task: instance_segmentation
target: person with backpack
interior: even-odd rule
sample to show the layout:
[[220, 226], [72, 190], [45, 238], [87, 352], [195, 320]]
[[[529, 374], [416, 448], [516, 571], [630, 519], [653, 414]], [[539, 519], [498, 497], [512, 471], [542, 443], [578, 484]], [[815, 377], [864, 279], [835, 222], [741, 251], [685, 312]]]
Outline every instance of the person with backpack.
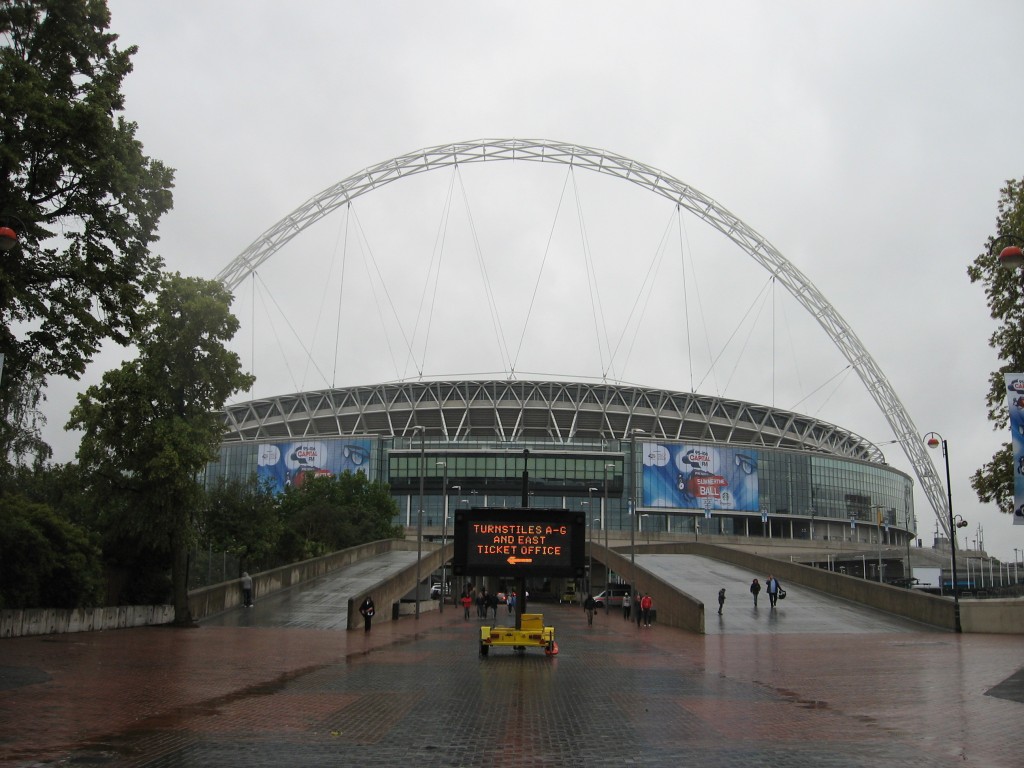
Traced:
[[364, 631], [369, 632], [371, 628], [372, 619], [375, 613], [374, 603], [371, 597], [368, 594], [360, 606], [359, 611], [364, 619]]
[[773, 575], [769, 575], [765, 585], [765, 588], [768, 595], [771, 607], [775, 608], [781, 590], [781, 586], [778, 581]]

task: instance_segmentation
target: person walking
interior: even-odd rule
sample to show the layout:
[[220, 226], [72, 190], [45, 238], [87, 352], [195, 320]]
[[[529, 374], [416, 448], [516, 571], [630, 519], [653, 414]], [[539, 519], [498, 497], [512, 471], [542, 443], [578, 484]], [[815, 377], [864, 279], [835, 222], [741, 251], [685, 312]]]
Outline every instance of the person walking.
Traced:
[[640, 607], [642, 612], [643, 624], [646, 628], [651, 626], [651, 611], [653, 604], [653, 600], [649, 594], [645, 593], [640, 602]]
[[496, 622], [497, 618], [498, 598], [496, 594], [492, 593], [488, 593], [485, 605], [485, 617], [489, 608], [490, 610], [494, 621]]
[[623, 614], [624, 620], [630, 620], [631, 602], [630, 594], [623, 595]]
[[240, 584], [243, 595], [243, 606], [248, 608], [253, 606], [252, 594], [253, 584], [251, 576], [244, 570], [240, 578]]
[[637, 591], [632, 602], [632, 610], [635, 615], [638, 628], [642, 626], [642, 614], [641, 603], [642, 597], [639, 591]]
[[718, 614], [722, 616], [724, 604], [726, 599], [726, 588], [720, 588], [718, 595]]
[[772, 575], [769, 576], [765, 584], [765, 589], [769, 598], [771, 608], [775, 608], [781, 587], [777, 579]]
[[758, 596], [761, 590], [761, 586], [757, 578], [754, 578], [749, 588], [750, 593], [752, 594], [753, 598], [754, 607], [756, 608], [758, 604]]
[[597, 606], [596, 602], [592, 594], [588, 593], [586, 599], [584, 600], [583, 607], [587, 617], [588, 626], [593, 624], [594, 613]]
[[468, 620], [470, 617], [470, 609], [473, 604], [473, 598], [468, 592], [463, 594], [461, 598], [461, 603], [464, 609], [464, 620]]
[[364, 617], [364, 632], [369, 632], [371, 628], [372, 619], [375, 613], [375, 608], [371, 596], [367, 595], [359, 609], [360, 614]]
[[515, 607], [517, 596], [514, 591], [509, 593], [506, 600], [508, 611], [510, 615], [515, 613]]

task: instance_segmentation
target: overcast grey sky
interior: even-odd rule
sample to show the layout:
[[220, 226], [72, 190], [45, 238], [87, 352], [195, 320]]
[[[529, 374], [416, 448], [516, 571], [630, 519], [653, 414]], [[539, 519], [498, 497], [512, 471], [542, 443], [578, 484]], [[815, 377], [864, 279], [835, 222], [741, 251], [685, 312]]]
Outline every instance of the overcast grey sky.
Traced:
[[[1024, 546], [1024, 529], [977, 503], [967, 480], [1003, 439], [985, 420], [986, 376], [998, 364], [986, 341], [992, 327], [982, 293], [964, 274], [993, 229], [999, 188], [1024, 172], [1024, 117], [1019, 62], [1024, 5], [1019, 2], [550, 2], [140, 2], [112, 0], [113, 30], [140, 48], [125, 87], [128, 114], [146, 151], [177, 170], [174, 211], [163, 221], [158, 249], [172, 269], [211, 278], [268, 227], [323, 189], [373, 164], [420, 148], [479, 138], [544, 138], [599, 148], [655, 166], [707, 194], [766, 237], [829, 298], [879, 364], [922, 432], [937, 430], [950, 442], [954, 510], [970, 521], [969, 542], [982, 524], [986, 549], [1005, 559]], [[585, 273], [569, 270], [591, 258], [613, 347], [633, 303], [643, 308], [637, 343], [614, 376], [632, 382], [773, 403], [832, 421], [881, 444], [893, 436], [859, 381], [802, 309], [776, 291], [759, 300], [767, 274], [726, 239], [691, 217], [677, 224], [672, 207], [649, 193], [596, 174], [568, 176], [563, 168], [497, 162], [402, 182], [360, 198], [349, 217], [336, 213], [276, 255], [259, 276], [277, 298], [260, 297], [256, 285], [240, 290], [236, 308], [245, 326], [238, 349], [259, 378], [255, 396], [340, 384], [366, 384], [413, 374], [418, 367], [372, 334], [382, 300], [356, 278], [378, 269], [391, 276], [394, 303], [414, 311], [401, 322], [409, 334], [420, 302], [434, 300], [428, 345], [420, 367], [431, 374], [494, 371], [496, 358], [477, 259], [486, 260], [511, 349], [524, 345], [516, 370], [599, 377], [602, 367]], [[97, 360], [85, 382], [51, 387], [49, 437], [60, 461], [73, 459], [77, 439], [59, 434], [76, 392], [117, 362], [117, 349]], [[317, 359], [323, 378], [274, 356], [298, 342], [288, 334], [327, 340]], [[317, 308], [344, 255], [348, 319]], [[645, 304], [639, 283], [666, 236], [670, 243], [656, 290]], [[925, 547], [931, 544], [935, 515], [919, 492], [915, 506]], [[437, 292], [423, 299], [431, 260], [443, 251], [445, 267]], [[712, 378], [703, 377], [709, 360], [738, 327]], [[891, 464], [912, 472], [897, 445], [882, 446]], [[670, 274], [683, 259], [696, 271], [685, 286]], [[334, 324], [350, 329], [334, 363]], [[540, 284], [525, 332], [528, 299]], [[749, 309], [753, 329], [739, 324]]]

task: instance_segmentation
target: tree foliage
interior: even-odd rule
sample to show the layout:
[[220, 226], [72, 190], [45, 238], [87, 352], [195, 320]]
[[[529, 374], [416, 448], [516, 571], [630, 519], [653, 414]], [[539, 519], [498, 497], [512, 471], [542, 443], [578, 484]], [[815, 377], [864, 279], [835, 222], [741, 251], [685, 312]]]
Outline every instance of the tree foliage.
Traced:
[[126, 344], [139, 326], [139, 309], [156, 284], [162, 262], [150, 252], [160, 217], [171, 208], [173, 171], [145, 155], [136, 135], [137, 126], [123, 117], [122, 81], [131, 71], [136, 47], [117, 48], [117, 36], [109, 32], [110, 16], [105, 0], [3, 0], [0, 4], [0, 198], [0, 224], [17, 230], [20, 245], [0, 256], [0, 351], [5, 357], [0, 393], [0, 461], [30, 451], [48, 453], [31, 421], [41, 388], [47, 374], [79, 377], [105, 338]]
[[284, 543], [294, 551], [282, 552], [290, 559], [302, 559], [314, 557], [379, 539], [393, 538], [402, 535], [402, 529], [393, 525], [391, 521], [398, 512], [397, 506], [391, 497], [387, 485], [370, 481], [363, 472], [352, 473], [347, 471], [339, 476], [310, 478], [299, 487], [290, 487], [280, 499], [281, 515], [287, 530]]
[[[1024, 180], [1009, 180], [1000, 192], [996, 222], [996, 233], [988, 239], [984, 252], [974, 259], [967, 271], [970, 280], [983, 286], [992, 317], [998, 325], [989, 338], [989, 344], [998, 354], [1001, 366], [989, 376], [990, 386], [986, 398], [989, 420], [996, 430], [1006, 430], [1008, 421], [1006, 390], [1003, 377], [1005, 373], [1024, 371], [1024, 272], [1000, 268], [994, 254], [1008, 244], [1024, 245]], [[1013, 513], [1013, 471], [1010, 444], [1008, 440], [989, 462], [975, 472], [971, 481], [980, 501], [996, 503], [1002, 512]]]
[[215, 549], [235, 555], [239, 558], [239, 569], [255, 572], [276, 564], [274, 556], [283, 528], [279, 515], [277, 501], [269, 488], [259, 485], [254, 478], [243, 480], [235, 478], [223, 478], [206, 490], [204, 529], [207, 543]]
[[203, 493], [195, 478], [209, 461], [215, 460], [224, 426], [218, 412], [232, 393], [251, 386], [253, 378], [243, 372], [238, 356], [223, 346], [237, 332], [238, 322], [229, 310], [231, 295], [220, 283], [172, 274], [164, 277], [155, 300], [142, 309], [137, 358], [105, 374], [101, 383], [79, 396], [68, 426], [85, 432], [77, 455], [83, 469], [95, 479], [96, 489], [119, 500], [121, 530], [171, 554], [176, 623], [191, 624], [187, 598], [187, 551], [194, 542]]
[[103, 603], [104, 583], [101, 552], [94, 538], [82, 528], [63, 518], [47, 505], [31, 501], [22, 495], [5, 494], [0, 497], [0, 610], [36, 607], [65, 608], [90, 607]]

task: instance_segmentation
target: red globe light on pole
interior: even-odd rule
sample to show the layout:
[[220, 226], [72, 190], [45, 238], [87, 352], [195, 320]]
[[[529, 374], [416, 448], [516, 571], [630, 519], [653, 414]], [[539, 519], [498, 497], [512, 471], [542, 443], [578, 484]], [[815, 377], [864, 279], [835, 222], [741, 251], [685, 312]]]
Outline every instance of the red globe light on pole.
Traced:
[[1019, 246], [1014, 245], [1003, 248], [999, 254], [998, 259], [1000, 266], [1006, 269], [1017, 269], [1024, 266], [1024, 250]]
[[0, 226], [0, 251], [10, 251], [17, 245], [18, 239], [16, 231], [10, 227], [6, 226]]

